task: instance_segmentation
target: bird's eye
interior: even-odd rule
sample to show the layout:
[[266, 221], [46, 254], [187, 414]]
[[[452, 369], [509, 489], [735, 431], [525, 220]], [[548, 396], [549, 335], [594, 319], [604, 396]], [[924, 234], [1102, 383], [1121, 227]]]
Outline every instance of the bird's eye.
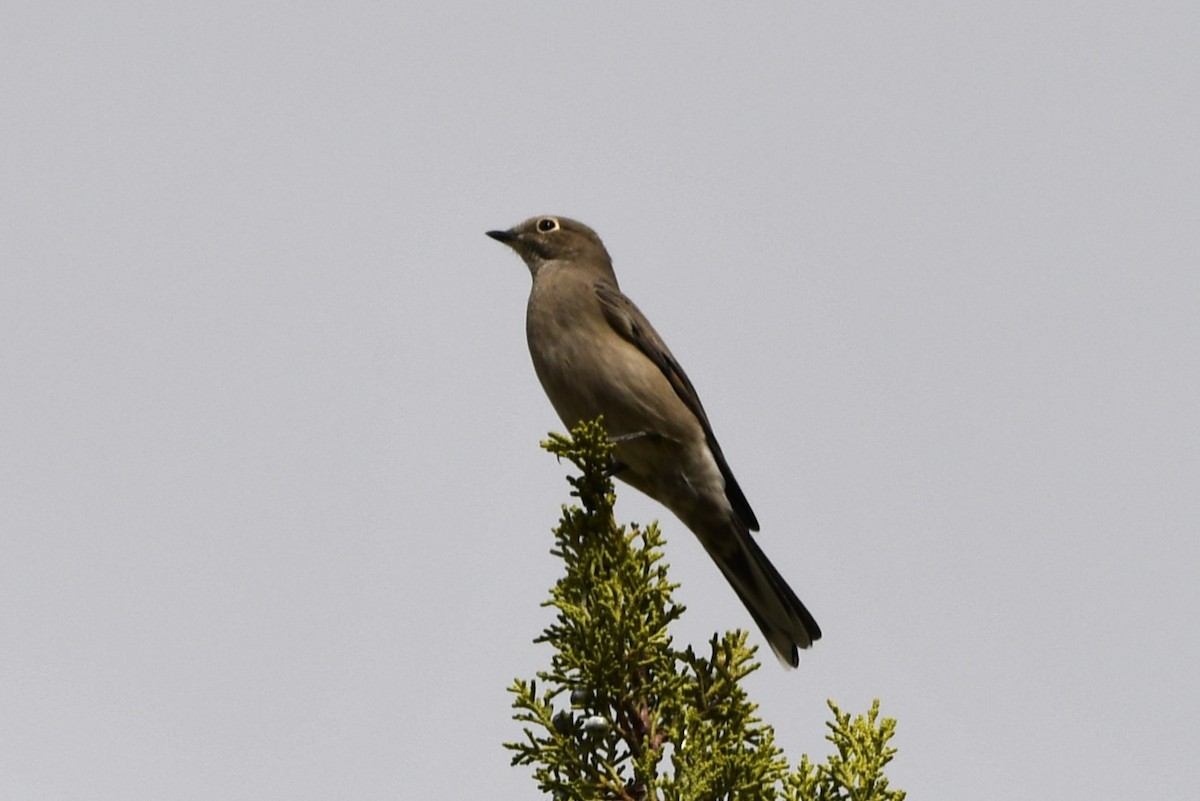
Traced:
[[537, 223], [537, 230], [544, 233], [559, 229], [559, 224], [557, 220], [553, 218], [542, 218]]

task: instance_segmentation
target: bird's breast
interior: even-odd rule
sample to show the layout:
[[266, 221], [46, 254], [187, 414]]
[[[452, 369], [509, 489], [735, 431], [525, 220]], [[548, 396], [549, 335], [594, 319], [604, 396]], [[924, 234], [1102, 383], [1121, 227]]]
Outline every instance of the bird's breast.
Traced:
[[603, 414], [611, 436], [649, 430], [670, 440], [687, 441], [704, 437], [700, 425], [659, 368], [650, 358], [609, 324], [590, 281], [572, 281], [570, 275], [541, 274], [534, 284], [527, 310], [527, 340], [536, 373], [557, 413], [568, 427]]
[[698, 516], [718, 509], [727, 514], [723, 477], [709, 449], [702, 426], [657, 365], [632, 342], [621, 335], [609, 323], [590, 283], [577, 285], [544, 281], [555, 276], [542, 274], [535, 282], [527, 310], [527, 339], [535, 371], [557, 414], [569, 428], [602, 415], [609, 435], [617, 439], [617, 459], [625, 468], [616, 475], [667, 506], [689, 524]]

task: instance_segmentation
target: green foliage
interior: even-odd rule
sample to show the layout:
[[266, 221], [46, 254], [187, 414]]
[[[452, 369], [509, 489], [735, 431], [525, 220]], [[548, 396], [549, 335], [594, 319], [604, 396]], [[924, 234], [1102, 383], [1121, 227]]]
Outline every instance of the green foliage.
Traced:
[[830, 702], [835, 718], [828, 738], [839, 750], [825, 765], [813, 766], [805, 756], [796, 772], [790, 772], [770, 726], [762, 723], [740, 683], [759, 666], [743, 631], [712, 637], [705, 654], [675, 648], [667, 627], [685, 611], [674, 599], [662, 552], [663, 538], [656, 525], [619, 527], [613, 517], [612, 445], [598, 420], [575, 427], [570, 438], [552, 434], [542, 447], [576, 465], [581, 475], [567, 478], [581, 506], [564, 507], [552, 551], [566, 566], [545, 605], [557, 610], [554, 622], [534, 641], [554, 646], [550, 667], [532, 680], [516, 680], [510, 689], [525, 738], [508, 745], [515, 765], [530, 765], [540, 788], [556, 799], [698, 801], [723, 799], [809, 801], [836, 799], [902, 801], [904, 792], [889, 790], [881, 771], [895, 752], [886, 745], [895, 728], [892, 719], [877, 721], [878, 701], [866, 718], [848, 719]]
[[896, 749], [887, 745], [894, 733], [896, 721], [890, 718], [879, 719], [879, 702], [876, 698], [866, 716], [851, 717], [848, 713], [844, 713], [831, 701], [827, 701], [835, 720], [826, 724], [832, 732], [826, 737], [836, 748], [838, 753], [829, 757], [827, 764], [815, 765], [804, 755], [796, 771], [788, 777], [784, 798], [791, 801], [904, 801], [905, 791], [891, 789], [882, 769], [895, 757]]

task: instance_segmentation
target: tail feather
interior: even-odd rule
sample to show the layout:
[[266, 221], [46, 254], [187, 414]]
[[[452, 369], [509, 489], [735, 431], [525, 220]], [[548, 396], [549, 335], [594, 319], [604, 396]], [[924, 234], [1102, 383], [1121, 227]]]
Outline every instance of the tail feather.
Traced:
[[821, 637], [821, 631], [816, 621], [744, 527], [733, 523], [714, 537], [701, 537], [706, 548], [747, 609], [781, 663], [790, 668], [799, 665], [799, 649], [805, 649]]

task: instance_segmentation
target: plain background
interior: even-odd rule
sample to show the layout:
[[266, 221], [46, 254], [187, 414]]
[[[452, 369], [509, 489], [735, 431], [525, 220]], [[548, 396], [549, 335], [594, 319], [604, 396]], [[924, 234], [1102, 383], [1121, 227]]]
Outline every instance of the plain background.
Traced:
[[[530, 644], [549, 618], [539, 605], [557, 574], [548, 534], [567, 495], [563, 468], [536, 446], [558, 424], [534, 377], [524, 343], [525, 266], [483, 233], [544, 212], [581, 218], [605, 238], [625, 290], [657, 325], [699, 389], [725, 450], [763, 525], [761, 542], [827, 632], [792, 673], [768, 658], [749, 688], [790, 756], [827, 754], [825, 698], [861, 713], [876, 696], [899, 722], [892, 782], [920, 799], [1189, 797], [1200, 780], [1200, 543], [1200, 201], [1200, 6], [1193, 2], [998, 3], [647, 4], [73, 3], [7, 2], [0, 40], [0, 796], [6, 799], [532, 798], [536, 787], [500, 746], [518, 737], [505, 686], [547, 664], [548, 650]], [[617, 511], [625, 521], [662, 518], [686, 616], [676, 638], [692, 643], [751, 622], [690, 535], [660, 507], [624, 488]]]

